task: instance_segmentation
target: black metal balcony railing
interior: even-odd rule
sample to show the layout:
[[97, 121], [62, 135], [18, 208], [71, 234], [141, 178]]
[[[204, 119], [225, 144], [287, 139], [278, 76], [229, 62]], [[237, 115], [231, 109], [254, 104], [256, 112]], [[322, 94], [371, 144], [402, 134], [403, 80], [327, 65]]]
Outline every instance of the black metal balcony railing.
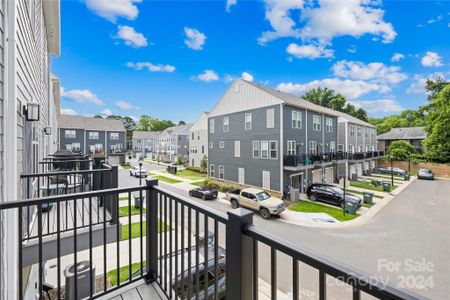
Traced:
[[284, 165], [293, 167], [302, 165], [305, 166], [312, 165], [316, 163], [322, 163], [331, 162], [339, 160], [347, 159], [347, 153], [341, 152], [329, 152], [331, 153], [311, 154], [289, 155], [284, 156]]
[[[39, 225], [37, 238], [38, 249], [34, 255], [38, 255], [38, 268], [37, 285], [39, 298], [61, 299], [64, 292], [61, 283], [63, 269], [67, 267], [67, 260], [61, 260], [62, 256], [72, 253], [72, 262], [76, 267], [80, 261], [88, 261], [90, 279], [98, 271], [103, 274], [102, 280], [89, 280], [89, 287], [81, 289], [76, 279], [72, 288], [74, 299], [85, 297], [96, 298], [121, 288], [140, 279], [145, 279], [147, 283], [156, 282], [168, 299], [258, 299], [259, 277], [268, 273], [258, 273], [261, 266], [270, 267], [270, 287], [272, 299], [277, 299], [277, 261], [283, 256], [291, 265], [291, 269], [283, 271], [283, 278], [290, 276], [289, 280], [292, 284], [292, 299], [300, 299], [299, 263], [303, 263], [316, 270], [309, 278], [318, 288], [318, 297], [323, 300], [330, 291], [327, 278], [332, 277], [345, 283], [350, 290], [353, 299], [360, 299], [365, 293], [380, 299], [421, 299], [417, 295], [385, 285], [358, 271], [295, 245], [253, 225], [252, 212], [240, 208], [224, 214], [173, 193], [158, 186], [156, 180], [147, 180], [146, 186], [113, 189], [0, 203], [0, 213], [18, 213], [18, 227], [21, 228], [21, 213], [29, 206], [37, 206], [37, 219], [42, 221], [44, 204], [55, 203], [58, 212], [56, 222], [58, 230], [54, 234], [56, 245], [51, 248], [44, 247], [42, 239], [43, 229]], [[64, 221], [60, 208], [65, 201], [72, 201], [76, 207], [80, 199], [102, 198], [106, 201], [117, 202], [119, 195], [127, 194], [128, 210], [119, 220], [122, 225], [113, 227], [113, 231], [107, 231], [108, 220], [102, 219], [101, 231], [93, 232], [92, 206], [88, 206], [87, 230], [80, 230], [77, 226], [73, 228], [73, 237], [63, 248], [60, 224]], [[27, 266], [24, 262], [24, 247], [20, 231], [17, 251], [19, 259], [19, 285], [22, 289], [19, 298], [23, 295], [23, 267]], [[53, 289], [44, 276], [43, 263], [51, 257], [50, 249], [55, 253], [54, 266], [47, 272], [54, 272], [52, 278], [56, 278]], [[145, 194], [145, 209], [142, 204], [137, 211], [137, 216], [131, 216], [132, 193], [138, 193], [140, 198]], [[137, 228], [132, 229], [132, 219], [139, 220]], [[264, 247], [269, 249], [269, 257], [263, 257]], [[108, 242], [108, 235], [116, 236], [114, 242]], [[81, 240], [81, 234], [87, 234], [88, 242]], [[122, 272], [109, 272], [113, 268]], [[73, 268], [77, 278], [77, 268]], [[74, 218], [75, 225], [80, 221]]]
[[69, 159], [55, 158], [46, 158], [41, 162], [39, 162], [40, 168], [42, 173], [54, 171], [59, 171], [82, 170], [87, 170], [91, 169], [93, 160], [87, 156], [84, 158]]

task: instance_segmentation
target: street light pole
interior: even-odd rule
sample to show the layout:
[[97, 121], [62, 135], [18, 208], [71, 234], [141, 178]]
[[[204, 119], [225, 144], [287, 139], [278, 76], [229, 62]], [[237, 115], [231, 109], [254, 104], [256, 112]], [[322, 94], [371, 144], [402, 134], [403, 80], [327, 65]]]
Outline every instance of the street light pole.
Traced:
[[391, 187], [392, 185], [391, 189], [392, 188], [394, 184], [393, 173], [393, 157], [394, 156], [390, 155], [391, 169]]
[[345, 201], [346, 189], [346, 174], [344, 177], [343, 193], [343, 213], [345, 217], [346, 212], [345, 207], [346, 201], [345, 203], [346, 199]]
[[142, 167], [142, 162], [139, 162], [139, 185], [142, 185], [142, 177], [141, 173]]

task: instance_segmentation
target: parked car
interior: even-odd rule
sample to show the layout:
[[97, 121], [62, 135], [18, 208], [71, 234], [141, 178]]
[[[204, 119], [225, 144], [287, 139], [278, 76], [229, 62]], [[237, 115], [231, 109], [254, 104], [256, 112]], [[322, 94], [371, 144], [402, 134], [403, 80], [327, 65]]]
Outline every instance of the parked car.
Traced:
[[432, 170], [426, 169], [420, 169], [418, 173], [418, 179], [434, 180], [434, 174]]
[[[343, 190], [338, 187], [331, 185], [325, 184], [321, 184], [315, 183], [317, 184], [311, 184], [307, 189], [306, 193], [308, 198], [312, 201], [319, 201], [332, 204], [337, 206], [344, 207], [344, 194]], [[363, 202], [361, 198], [353, 194], [345, 193], [345, 201], [349, 201], [356, 202], [359, 208]]]
[[285, 204], [281, 199], [273, 197], [268, 193], [261, 189], [253, 188], [249, 188], [242, 190], [238, 189], [228, 192], [227, 193], [227, 198], [230, 202], [233, 209], [237, 208], [240, 206], [259, 212], [262, 218], [266, 219], [270, 219], [271, 215], [278, 215], [285, 210]]
[[144, 167], [140, 166], [135, 166], [130, 169], [130, 176], [141, 177], [147, 177], [147, 174], [148, 172]]
[[195, 188], [190, 190], [189, 193], [190, 196], [193, 197], [201, 198], [203, 200], [211, 200], [216, 199], [218, 195], [218, 191], [214, 189], [206, 187], [198, 187], [200, 188]]
[[390, 167], [386, 168], [379, 168], [377, 169], [379, 173], [385, 174], [389, 174], [393, 173], [394, 175], [398, 175], [403, 176], [407, 174], [407, 172], [405, 170], [395, 167], [392, 168]]

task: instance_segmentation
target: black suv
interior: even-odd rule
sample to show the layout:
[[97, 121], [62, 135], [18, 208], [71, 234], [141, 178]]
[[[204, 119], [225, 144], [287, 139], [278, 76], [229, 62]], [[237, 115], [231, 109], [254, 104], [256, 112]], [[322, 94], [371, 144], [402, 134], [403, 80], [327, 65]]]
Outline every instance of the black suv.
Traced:
[[[342, 207], [345, 205], [343, 201], [344, 197], [344, 193], [342, 189], [338, 187], [332, 185], [315, 183], [310, 185], [307, 190], [307, 194], [308, 198], [312, 201], [319, 201], [328, 203]], [[356, 202], [359, 208], [362, 202], [358, 196], [351, 194], [345, 192], [345, 200], [348, 201]]]

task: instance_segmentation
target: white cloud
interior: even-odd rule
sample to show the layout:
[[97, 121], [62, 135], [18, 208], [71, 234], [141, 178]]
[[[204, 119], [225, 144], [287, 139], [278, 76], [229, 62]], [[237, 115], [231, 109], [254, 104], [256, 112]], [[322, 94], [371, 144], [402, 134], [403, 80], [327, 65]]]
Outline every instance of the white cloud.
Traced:
[[365, 94], [372, 92], [386, 93], [390, 91], [390, 89], [387, 85], [374, 83], [370, 83], [360, 80], [354, 80], [334, 78], [328, 78], [326, 79], [318, 80], [314, 80], [304, 84], [292, 83], [282, 83], [277, 86], [277, 89], [288, 93], [297, 95], [301, 95], [312, 89], [319, 87], [326, 87], [334, 90], [342, 94], [349, 99], [355, 99]]
[[244, 80], [252, 82], [254, 79], [254, 78], [251, 74], [247, 72], [243, 72], [241, 76]]
[[137, 63], [131, 62], [127, 62], [126, 66], [135, 70], [141, 70], [145, 68], [146, 69], [151, 72], [173, 72], [177, 69], [174, 66], [170, 65], [157, 64], [153, 64], [149, 62], [135, 62]]
[[404, 109], [399, 103], [392, 99], [380, 99], [376, 100], [370, 100], [354, 101], [350, 102], [358, 108], [362, 108], [368, 112], [369, 114], [378, 113], [389, 113], [400, 112], [404, 110]]
[[203, 50], [203, 45], [204, 45], [207, 38], [205, 34], [201, 32], [194, 28], [185, 27], [184, 30], [186, 37], [184, 41], [186, 45], [190, 48], [194, 50]]
[[120, 109], [123, 110], [130, 110], [136, 108], [132, 103], [120, 100], [119, 100], [115, 102], [115, 106]]
[[69, 101], [80, 103], [89, 103], [97, 105], [103, 105], [103, 101], [98, 98], [96, 94], [92, 93], [90, 90], [86, 89], [82, 90], [78, 89], [66, 91], [62, 86], [61, 88], [61, 97], [62, 97]]
[[[327, 44], [331, 42], [334, 37], [350, 35], [349, 36], [359, 37], [366, 34], [370, 34], [382, 37], [384, 43], [388, 43], [393, 41], [396, 37], [396, 33], [391, 23], [383, 21], [384, 11], [380, 9], [377, 1], [363, 0], [344, 1], [326, 0], [320, 0], [317, 4], [310, 1], [294, 0], [281, 1], [275, 0], [266, 0], [266, 18], [271, 24], [273, 31], [264, 32], [259, 39], [260, 44], [264, 44], [272, 40], [283, 37], [291, 37], [300, 38], [303, 40], [313, 40], [317, 41], [321, 44]], [[301, 11], [300, 22], [297, 23], [292, 17], [294, 11]]]
[[442, 17], [444, 16], [440, 15], [435, 18], [429, 19], [427, 22], [427, 24], [431, 24], [436, 23], [442, 20], [444, 18]]
[[230, 74], [225, 74], [223, 78], [223, 79], [225, 83], [229, 83], [235, 80], [235, 76]]
[[401, 67], [393, 66], [387, 66], [379, 62], [375, 62], [366, 64], [362, 62], [354, 61], [349, 61], [343, 60], [336, 63], [332, 66], [332, 70], [336, 76], [341, 77], [359, 80], [372, 80], [378, 82], [382, 82], [395, 84], [405, 80], [408, 78], [406, 74], [399, 72]]
[[113, 112], [109, 109], [105, 108], [107, 109], [105, 109], [100, 112], [102, 115], [107, 116], [113, 115]]
[[131, 47], [138, 48], [144, 47], [148, 45], [147, 38], [141, 33], [136, 32], [134, 28], [129, 26], [121, 25], [119, 25], [118, 28], [117, 35], [116, 33], [116, 38], [123, 40], [126, 45]]
[[428, 51], [424, 57], [422, 57], [421, 62], [423, 66], [428, 67], [438, 67], [443, 65], [442, 62], [441, 58], [438, 54], [434, 52]]
[[348, 47], [347, 50], [348, 52], [352, 53], [356, 53], [357, 51], [357, 49], [355, 45], [350, 45], [349, 49]]
[[292, 43], [286, 49], [287, 53], [288, 53], [298, 58], [307, 58], [311, 59], [322, 58], [329, 58], [333, 57], [334, 53], [334, 51], [330, 49], [325, 49], [325, 46], [306, 45], [301, 46], [297, 44], [293, 43]]
[[215, 71], [211, 70], [204, 70], [204, 72], [194, 77], [194, 79], [195, 79], [206, 82], [215, 81], [219, 80], [219, 76], [218, 75]]
[[142, 0], [86, 0], [86, 4], [88, 8], [96, 14], [110, 21], [115, 23], [120, 16], [129, 20], [133, 20], [137, 18], [139, 11], [135, 3], [140, 3]]
[[405, 56], [403, 54], [399, 53], [394, 53], [391, 59], [392, 62], [397, 62], [405, 58]]
[[406, 91], [409, 94], [422, 93], [426, 93], [425, 86], [426, 88], [426, 83], [428, 79], [435, 80], [439, 77], [445, 79], [445, 74], [440, 72], [436, 72], [436, 73], [426, 75], [415, 75], [414, 78], [414, 82], [410, 85]]
[[237, 1], [238, 0], [227, 0], [226, 3], [226, 12], [230, 12], [231, 11], [231, 7], [235, 5], [236, 5]]
[[66, 108], [62, 108], [60, 112], [61, 114], [70, 115], [77, 115], [76, 111], [72, 109]]

